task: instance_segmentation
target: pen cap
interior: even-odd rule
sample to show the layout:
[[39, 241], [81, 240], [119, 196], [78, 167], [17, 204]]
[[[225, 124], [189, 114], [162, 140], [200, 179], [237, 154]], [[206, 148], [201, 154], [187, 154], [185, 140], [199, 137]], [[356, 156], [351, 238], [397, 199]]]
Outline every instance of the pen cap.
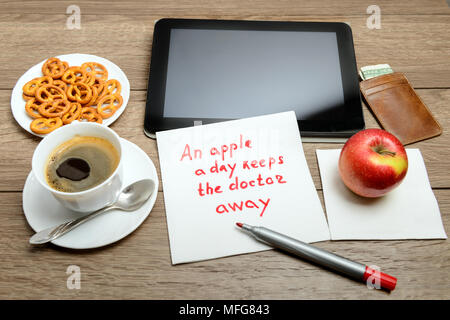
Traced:
[[397, 279], [387, 274], [371, 268], [367, 266], [366, 267], [365, 272], [363, 277], [363, 281], [367, 281], [371, 276], [371, 282], [379, 283], [381, 288], [391, 291], [395, 289], [397, 281]]

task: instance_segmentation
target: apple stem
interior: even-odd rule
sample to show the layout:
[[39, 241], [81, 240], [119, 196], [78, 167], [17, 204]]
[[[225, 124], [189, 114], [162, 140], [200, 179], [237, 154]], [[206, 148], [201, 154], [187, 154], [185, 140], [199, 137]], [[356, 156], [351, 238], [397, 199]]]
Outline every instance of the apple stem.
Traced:
[[373, 150], [378, 153], [382, 155], [384, 155], [395, 156], [396, 154], [397, 153], [389, 150], [384, 149], [381, 147], [375, 147]]
[[394, 156], [396, 155], [396, 152], [394, 152], [387, 150], [381, 150], [379, 153], [383, 155], [387, 155]]

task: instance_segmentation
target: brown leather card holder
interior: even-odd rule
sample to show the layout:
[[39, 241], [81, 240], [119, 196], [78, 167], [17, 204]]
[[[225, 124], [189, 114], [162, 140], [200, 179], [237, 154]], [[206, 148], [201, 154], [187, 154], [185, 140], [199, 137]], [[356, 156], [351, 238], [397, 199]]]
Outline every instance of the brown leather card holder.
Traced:
[[365, 80], [360, 83], [360, 89], [369, 107], [376, 117], [383, 128], [393, 134], [405, 145], [436, 136], [442, 134], [442, 128], [410, 84], [406, 77], [402, 73], [396, 72]]

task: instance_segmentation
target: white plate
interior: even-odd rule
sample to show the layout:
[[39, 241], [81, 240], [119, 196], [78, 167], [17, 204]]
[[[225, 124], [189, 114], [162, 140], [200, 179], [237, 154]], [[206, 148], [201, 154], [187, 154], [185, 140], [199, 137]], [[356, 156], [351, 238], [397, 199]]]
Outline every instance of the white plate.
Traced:
[[[57, 56], [61, 61], [67, 61], [70, 66], [80, 66], [85, 62], [97, 62], [105, 66], [108, 71], [108, 79], [115, 79], [119, 81], [122, 87], [121, 94], [123, 98], [123, 104], [111, 117], [103, 120], [104, 125], [108, 126], [118, 119], [125, 109], [129, 100], [130, 92], [130, 84], [124, 72], [114, 63], [106, 59], [94, 55], [82, 54], [77, 53]], [[22, 96], [23, 91], [22, 88], [27, 82], [37, 77], [43, 76], [41, 69], [43, 64], [48, 59], [46, 59], [31, 68], [20, 77], [15, 86], [12, 92], [11, 99], [11, 109], [14, 117], [21, 127], [32, 134], [38, 136], [43, 137], [46, 135], [40, 135], [31, 131], [30, 124], [33, 119], [25, 112], [25, 102]]]
[[[124, 187], [138, 180], [149, 178], [155, 182], [155, 191], [144, 205], [136, 211], [128, 212], [117, 210], [110, 211], [83, 224], [52, 242], [54, 244], [62, 247], [74, 249], [91, 249], [111, 244], [125, 237], [134, 231], [146, 219], [153, 207], [157, 197], [159, 180], [154, 164], [144, 151], [134, 144], [121, 138], [123, 153]], [[26, 181], [23, 192], [23, 209], [26, 219], [33, 230], [37, 232], [49, 227], [57, 225], [69, 220], [82, 216], [82, 214], [71, 211], [65, 208], [45, 189], [39, 183], [31, 171]]]

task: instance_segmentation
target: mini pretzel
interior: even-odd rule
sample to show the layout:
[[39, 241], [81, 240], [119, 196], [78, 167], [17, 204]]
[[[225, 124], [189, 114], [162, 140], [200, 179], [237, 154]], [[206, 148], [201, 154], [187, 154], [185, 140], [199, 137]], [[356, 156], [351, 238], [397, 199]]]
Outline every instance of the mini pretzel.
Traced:
[[26, 95], [24, 92], [22, 95], [22, 96], [25, 101], [27, 101], [35, 98], [33, 94], [33, 96]]
[[64, 73], [61, 78], [63, 81], [69, 84], [73, 84], [77, 82], [84, 82], [86, 78], [86, 72], [80, 67], [75, 67], [77, 66], [73, 67], [69, 67]]
[[64, 73], [69, 67], [69, 66], [68, 62], [64, 61], [62, 62], [64, 67]]
[[102, 98], [107, 95], [111, 95], [115, 94], [119, 95], [121, 92], [121, 85], [119, 81], [115, 79], [111, 79], [107, 81], [106, 81], [100, 98]]
[[42, 67], [43, 77], [33, 79], [24, 85], [22, 97], [25, 101], [25, 110], [30, 117], [34, 119], [31, 123], [30, 128], [33, 132], [40, 134], [48, 133], [63, 125], [70, 124], [75, 120], [102, 123], [104, 119], [111, 117], [123, 104], [123, 98], [121, 94], [121, 83], [115, 79], [108, 79], [108, 71], [103, 64], [95, 62], [87, 62], [79, 66], [71, 66], [65, 61], [55, 57], [47, 59]]
[[81, 114], [82, 106], [78, 103], [75, 102], [70, 104], [70, 107], [67, 113], [66, 113], [62, 116], [62, 120], [64, 124], [69, 124], [75, 120], [78, 120]]
[[45, 76], [49, 76], [53, 78], [53, 79], [57, 79], [61, 77], [66, 69], [64, 63], [60, 60], [57, 58], [52, 57], [54, 58], [50, 58], [43, 64], [42, 68], [42, 72]]
[[53, 101], [53, 103], [42, 104], [38, 109], [39, 112], [42, 116], [50, 118], [61, 117], [67, 112], [69, 111], [71, 105], [69, 101], [65, 99], [58, 99]]
[[36, 78], [29, 81], [23, 86], [22, 90], [25, 95], [34, 96], [34, 95], [36, 91], [39, 86], [38, 78]]
[[66, 93], [60, 88], [54, 85], [43, 85], [36, 90], [36, 92], [35, 96], [38, 101], [42, 103], [43, 102], [49, 102], [58, 99], [67, 99]]
[[45, 134], [49, 133], [58, 128], [62, 126], [63, 124], [62, 120], [59, 118], [39, 118], [34, 120], [33, 120], [30, 125], [30, 129], [34, 132], [38, 134]]
[[96, 79], [95, 74], [94, 74], [90, 72], [86, 72], [86, 76], [84, 80], [82, 81], [78, 81], [81, 82], [88, 84], [86, 85], [92, 86], [95, 82]]
[[43, 85], [47, 84], [51, 84], [53, 83], [53, 79], [49, 76], [43, 76], [45, 77], [41, 77], [35, 78], [26, 83], [23, 87], [23, 91], [26, 95], [30, 96], [34, 96], [36, 92], [37, 88], [38, 88]]
[[87, 85], [83, 83], [79, 82], [77, 82], [68, 88], [67, 93], [69, 100], [77, 102], [83, 105], [89, 103], [92, 97], [92, 89]]
[[118, 108], [120, 108], [123, 102], [122, 96], [115, 94], [112, 95], [107, 95], [100, 99], [97, 105], [97, 111], [102, 117], [103, 118], [108, 118], [112, 116]]
[[97, 96], [97, 101], [94, 103], [96, 104], [101, 96], [102, 96], [104, 87], [105, 81], [102, 80], [98, 78], [95, 78], [94, 84], [90, 87], [95, 87], [97, 90], [98, 98]]
[[38, 101], [33, 97], [27, 101], [25, 105], [25, 109], [28, 115], [33, 118], [41, 118], [42, 116], [39, 112], [39, 107], [40, 107], [49, 103], [47, 102], [42, 103]]
[[92, 86], [91, 88], [92, 92], [92, 96], [91, 100], [87, 103], [82, 106], [84, 107], [90, 107], [95, 104], [98, 99], [98, 93], [97, 88]]
[[67, 91], [67, 87], [68, 87], [66, 83], [64, 81], [60, 80], [54, 80], [53, 82], [53, 86], [54, 85], [60, 88], [65, 92]]
[[84, 72], [91, 73], [95, 76], [95, 77], [105, 81], [108, 77], [108, 72], [107, 70], [102, 64], [94, 62], [86, 62], [81, 65], [81, 68], [86, 71]]
[[95, 108], [89, 107], [83, 107], [81, 110], [81, 114], [79, 119], [83, 120], [83, 119], [88, 121], [89, 122], [96, 122], [101, 124], [102, 122], [102, 118], [97, 112]]

